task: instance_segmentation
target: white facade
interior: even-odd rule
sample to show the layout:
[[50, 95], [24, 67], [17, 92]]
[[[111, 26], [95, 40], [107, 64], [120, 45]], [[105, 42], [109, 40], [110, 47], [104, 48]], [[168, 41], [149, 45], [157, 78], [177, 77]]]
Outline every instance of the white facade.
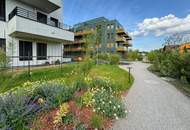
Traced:
[[[28, 60], [22, 60], [19, 58], [21, 49], [19, 47], [20, 41], [32, 42], [32, 60], [30, 60], [30, 65], [39, 65], [47, 63], [47, 62], [51, 64], [58, 60], [61, 62], [63, 61], [62, 56], [63, 58], [63, 44], [66, 42], [74, 42], [74, 34], [61, 26], [59, 24], [63, 22], [62, 15], [62, 0], [46, 0], [46, 2], [42, 2], [41, 0], [5, 0], [6, 2], [5, 6], [6, 14], [6, 21], [0, 21], [0, 39], [6, 39], [6, 52], [7, 56], [12, 57], [10, 65], [13, 66], [25, 66], [29, 64]], [[44, 59], [37, 60], [37, 47], [38, 43], [46, 44], [46, 58]], [[37, 15], [37, 11], [47, 16], [47, 23], [43, 23], [38, 21], [39, 17]], [[12, 15], [12, 18], [8, 15], [13, 12], [13, 10], [18, 6], [17, 14]], [[52, 18], [58, 21], [52, 23]], [[25, 53], [27, 52], [22, 52]]]

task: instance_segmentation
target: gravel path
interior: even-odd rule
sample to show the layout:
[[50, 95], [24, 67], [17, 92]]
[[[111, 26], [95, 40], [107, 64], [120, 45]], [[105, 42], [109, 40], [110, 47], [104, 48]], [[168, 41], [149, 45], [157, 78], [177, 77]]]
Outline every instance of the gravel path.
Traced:
[[[129, 112], [127, 119], [118, 120], [115, 124], [113, 128], [115, 130], [190, 130], [190, 99], [177, 90], [176, 88], [160, 78], [151, 73], [147, 70], [148, 64], [140, 63], [141, 62], [136, 62], [129, 66], [133, 66], [132, 73], [135, 78], [135, 81], [133, 85], [124, 101], [126, 105]], [[123, 65], [122, 68], [126, 69], [127, 66]]]

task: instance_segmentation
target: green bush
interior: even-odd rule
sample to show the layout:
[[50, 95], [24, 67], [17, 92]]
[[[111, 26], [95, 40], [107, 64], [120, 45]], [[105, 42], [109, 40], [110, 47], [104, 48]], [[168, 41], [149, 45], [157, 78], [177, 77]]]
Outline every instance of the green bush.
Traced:
[[84, 124], [82, 123], [80, 123], [76, 125], [76, 130], [86, 130], [86, 128]]
[[82, 101], [83, 105], [85, 105], [87, 107], [91, 107], [93, 103], [92, 101], [93, 97], [93, 93], [89, 91], [85, 92], [87, 93], [83, 93], [85, 94], [81, 96]]
[[72, 124], [74, 121], [74, 114], [72, 113], [68, 113], [66, 116], [62, 117], [63, 124], [66, 125]]
[[93, 114], [90, 121], [92, 127], [98, 129], [102, 129], [103, 127], [103, 117], [99, 115], [95, 114]]
[[184, 76], [188, 82], [189, 84], [190, 82], [190, 54], [188, 53], [184, 53], [182, 56], [182, 76]]
[[41, 97], [41, 98], [45, 99], [46, 103], [46, 104], [48, 107], [49, 108], [53, 108], [58, 106], [63, 102], [70, 100], [72, 97], [74, 92], [73, 92], [71, 88], [63, 86], [64, 85], [53, 83], [45, 83], [41, 85], [34, 90], [34, 95], [37, 96]]
[[152, 51], [147, 54], [147, 59], [148, 57], [149, 62], [153, 63], [156, 59], [157, 55], [157, 52], [156, 51]]
[[0, 49], [0, 68], [6, 68], [9, 62], [9, 59], [8, 59], [4, 50]]
[[94, 57], [95, 59], [98, 63], [99, 64], [108, 64], [115, 65], [119, 64], [120, 59], [119, 55], [115, 54], [105, 53], [101, 53], [99, 54], [98, 54]]
[[93, 98], [94, 98], [94, 110], [97, 112], [109, 117], [117, 119], [120, 118], [124, 118], [126, 115], [125, 107], [124, 106], [121, 102], [120, 100], [113, 96], [109, 93], [104, 90], [98, 90], [100, 91], [96, 92]]
[[75, 80], [77, 81], [74, 81], [74, 85], [73, 86], [76, 90], [77, 91], [86, 90], [88, 88], [88, 84], [85, 82], [84, 78], [80, 77]]
[[114, 83], [112, 83], [114, 82], [108, 79], [106, 79], [102, 77], [96, 77], [91, 81], [91, 85], [89, 85], [93, 88], [96, 88], [105, 89], [106, 91], [111, 93], [115, 91], [119, 91], [119, 88], [121, 88]]
[[42, 108], [41, 106], [35, 103], [35, 102], [37, 98], [36, 98], [29, 96], [26, 94], [27, 92], [20, 89], [15, 93], [10, 93], [0, 97], [0, 129], [4, 129], [25, 130], [29, 129], [28, 125], [31, 120], [32, 120], [36, 113], [40, 111]]
[[115, 65], [119, 64], [120, 59], [119, 55], [113, 54], [111, 54], [109, 58], [110, 59], [110, 63], [111, 65]]

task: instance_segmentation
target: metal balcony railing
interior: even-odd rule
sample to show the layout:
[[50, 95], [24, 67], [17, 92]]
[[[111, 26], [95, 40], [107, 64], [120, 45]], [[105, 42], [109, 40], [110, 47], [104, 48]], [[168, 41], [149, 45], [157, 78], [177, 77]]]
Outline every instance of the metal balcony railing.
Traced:
[[47, 20], [43, 22], [40, 22], [37, 17], [37, 12], [30, 11], [22, 8], [20, 7], [16, 7], [9, 15], [9, 20], [11, 20], [14, 16], [18, 16], [24, 18], [34, 21], [45, 24], [51, 26], [66, 30], [71, 31], [72, 27], [68, 25], [62, 23], [58, 21], [59, 22], [55, 22], [53, 21], [49, 18], [47, 18]]

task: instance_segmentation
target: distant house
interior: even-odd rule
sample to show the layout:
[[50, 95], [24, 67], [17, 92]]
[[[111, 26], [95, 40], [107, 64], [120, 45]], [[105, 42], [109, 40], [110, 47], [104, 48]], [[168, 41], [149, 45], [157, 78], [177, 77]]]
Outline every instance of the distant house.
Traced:
[[166, 51], [179, 49], [180, 45], [165, 45], [162, 49], [162, 51]]
[[10, 57], [11, 61], [10, 66], [24, 66], [28, 65], [29, 61], [31, 65], [41, 65], [47, 63], [55, 63], [58, 59], [61, 63], [63, 56], [63, 43], [72, 43], [74, 40], [74, 33], [69, 31], [67, 27], [62, 23], [63, 19], [62, 18], [62, 0], [0, 0], [0, 48], [6, 49], [6, 55]]
[[179, 49], [180, 53], [189, 52], [190, 52], [190, 43], [186, 43], [181, 45], [180, 45]]

